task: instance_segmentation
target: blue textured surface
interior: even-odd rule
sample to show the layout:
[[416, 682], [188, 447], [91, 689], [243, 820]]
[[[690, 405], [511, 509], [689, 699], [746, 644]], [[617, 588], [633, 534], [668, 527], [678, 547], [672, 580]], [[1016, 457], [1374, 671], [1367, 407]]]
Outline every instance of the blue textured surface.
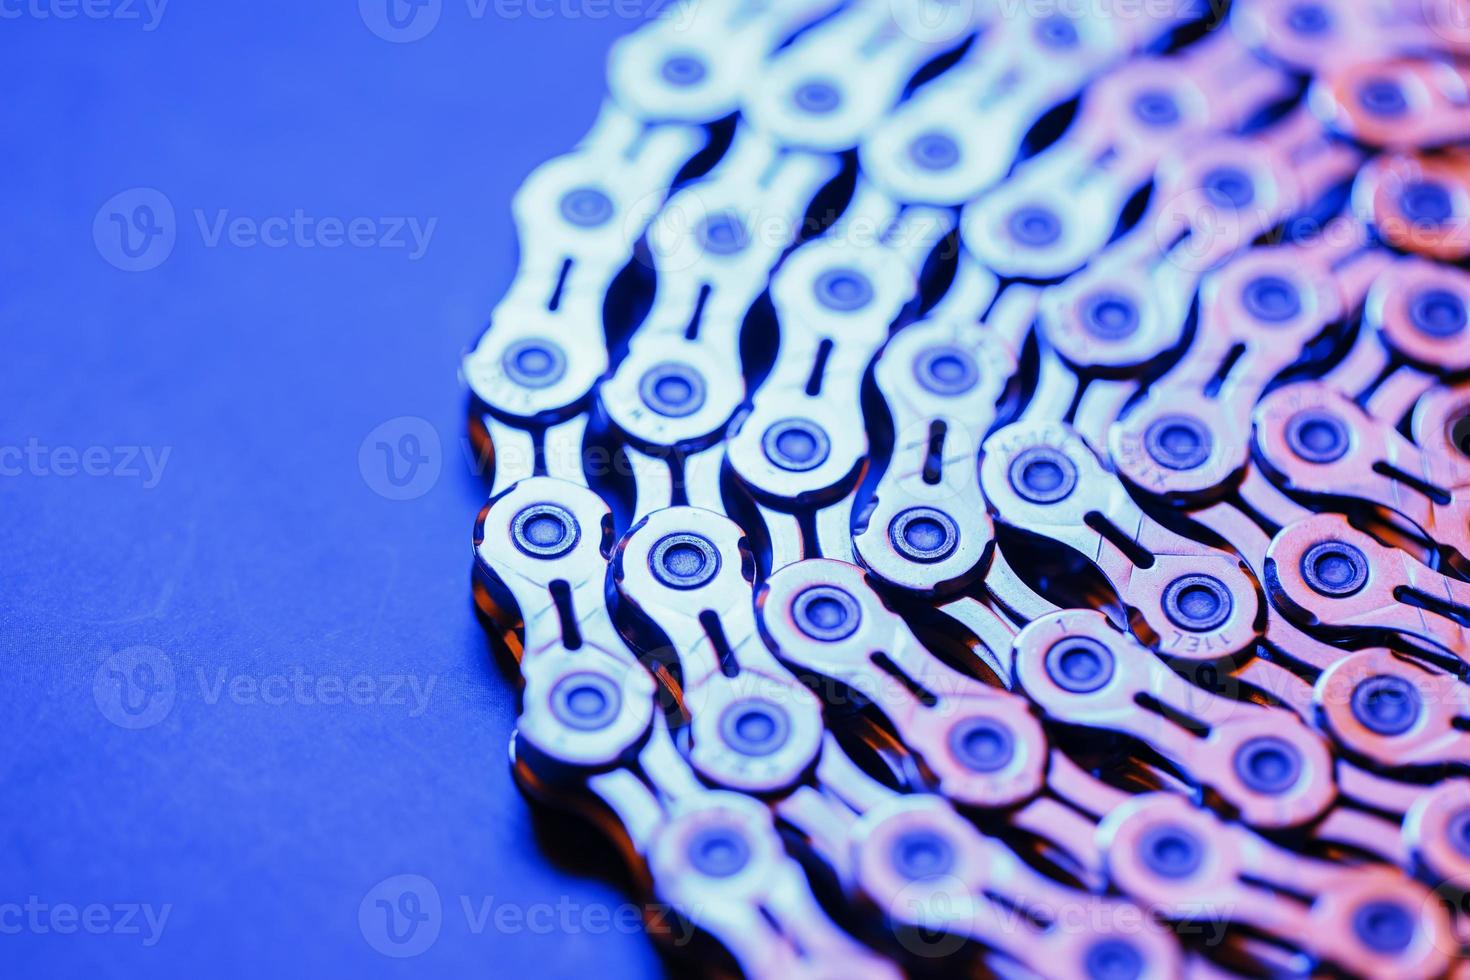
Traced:
[[[515, 696], [491, 661], [469, 600], [470, 525], [486, 491], [465, 461], [458, 363], [515, 266], [510, 195], [535, 164], [570, 147], [596, 115], [607, 45], [635, 22], [594, 4], [577, 16], [477, 17], [478, 2], [443, 0], [438, 27], [418, 43], [391, 44], [369, 32], [355, 2], [174, 1], [153, 31], [142, 0], [126, 5], [143, 19], [58, 17], [70, 0], [27, 0], [0, 23], [7, 82], [0, 131], [3, 356], [0, 360], [0, 620], [4, 642], [0, 971], [9, 976], [627, 976], [660, 969], [648, 941], [627, 929], [618, 888], [547, 861], [505, 761]], [[301, 211], [308, 217], [437, 219], [426, 253], [412, 261], [409, 249], [208, 241], [221, 211], [256, 222]], [[376, 494], [359, 463], [359, 447], [374, 428], [401, 415], [425, 418], [443, 441], [442, 473], [426, 495], [401, 502]], [[418, 957], [395, 960], [372, 949], [358, 910], [377, 882], [400, 873], [425, 876], [442, 898], [438, 938]], [[157, 189], [176, 211], [174, 252], [151, 272], [121, 272], [112, 217], [98, 212], [119, 191]], [[142, 915], [122, 923], [130, 903], [169, 913], [156, 944]], [[387, 704], [392, 676], [433, 684], [422, 712], [406, 686]], [[170, 454], [155, 483], [130, 446]], [[114, 671], [122, 672], [140, 715], [126, 712]], [[485, 902], [513, 907], [476, 931]], [[291, 690], [296, 671], [328, 685]], [[138, 195], [113, 209], [131, 221]]]

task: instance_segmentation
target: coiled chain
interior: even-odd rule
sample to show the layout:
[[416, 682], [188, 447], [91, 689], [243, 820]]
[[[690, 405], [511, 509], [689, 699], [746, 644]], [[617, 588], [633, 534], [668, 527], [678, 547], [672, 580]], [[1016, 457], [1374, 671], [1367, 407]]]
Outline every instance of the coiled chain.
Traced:
[[704, 966], [758, 976], [881, 976], [940, 971], [1112, 979], [1280, 973], [1429, 977], [1460, 971], [1470, 914], [1470, 520], [1470, 5], [1446, 0], [1182, 0], [691, 0], [616, 44], [609, 62], [610, 99], [582, 144], [530, 176], [514, 201], [521, 265], [462, 371], [472, 393], [471, 433], [494, 462], [492, 497], [475, 524], [476, 604], [524, 682], [513, 772], [534, 798], [591, 816], [623, 847], [648, 895], [698, 927]]

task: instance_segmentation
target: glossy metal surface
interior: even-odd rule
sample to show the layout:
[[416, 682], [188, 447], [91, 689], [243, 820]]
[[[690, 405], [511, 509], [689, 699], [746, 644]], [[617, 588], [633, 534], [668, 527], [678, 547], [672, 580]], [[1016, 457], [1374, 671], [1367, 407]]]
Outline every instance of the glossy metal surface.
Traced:
[[979, 3], [702, 0], [622, 41], [611, 58], [608, 108], [581, 147], [535, 172], [515, 201], [523, 261], [482, 342], [465, 358], [473, 434], [495, 450], [494, 495], [476, 524], [476, 601], [526, 683], [512, 761], [529, 794], [594, 818], [628, 854], [636, 879], [754, 976], [872, 976], [931, 970], [1128, 979], [1293, 972], [1432, 978], [1457, 968], [1470, 860], [1470, 759], [1470, 291], [1464, 216], [1470, 213], [1468, 36], [1443, 3], [1237, 0], [1219, 23], [1191, 3], [1098, 6]]

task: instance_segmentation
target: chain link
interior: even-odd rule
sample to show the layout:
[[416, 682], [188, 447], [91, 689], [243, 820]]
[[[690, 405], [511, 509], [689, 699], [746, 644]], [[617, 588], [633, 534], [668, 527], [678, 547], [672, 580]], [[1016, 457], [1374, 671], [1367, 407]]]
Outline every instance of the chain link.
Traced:
[[1470, 147], [1470, 10], [1451, 0], [1276, 0], [1032, 3], [997, 0], [690, 0], [616, 44], [609, 62], [610, 101], [580, 146], [532, 173], [514, 200], [521, 264], [462, 371], [471, 393], [470, 433], [495, 463], [491, 498], [475, 524], [475, 599], [488, 628], [517, 662], [523, 705], [512, 747], [514, 775], [533, 798], [589, 816], [630, 856], [639, 883], [715, 943], [702, 951], [751, 976], [881, 976], [946, 971], [1103, 978], [1339, 973], [1428, 978], [1462, 970], [1470, 923], [1470, 687]]

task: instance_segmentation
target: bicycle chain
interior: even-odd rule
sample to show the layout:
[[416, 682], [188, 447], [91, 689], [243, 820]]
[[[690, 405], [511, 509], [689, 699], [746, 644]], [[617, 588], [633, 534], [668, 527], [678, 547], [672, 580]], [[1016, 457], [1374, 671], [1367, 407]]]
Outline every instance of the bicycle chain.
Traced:
[[475, 523], [475, 598], [489, 630], [518, 663], [523, 707], [511, 748], [515, 777], [533, 797], [589, 816], [626, 851], [640, 886], [715, 942], [691, 954], [707, 971], [763, 976], [956, 972], [1103, 978], [1338, 973], [1406, 978], [1464, 974], [1470, 915], [1470, 590], [1470, 67], [1470, 18], [1455, 0], [1237, 0], [1223, 12], [1192, 1], [1050, 4], [933, 0], [691, 0], [617, 43], [609, 61], [610, 100], [578, 149], [537, 169], [515, 197], [520, 267], [465, 365], [473, 437], [495, 462], [490, 500]]

